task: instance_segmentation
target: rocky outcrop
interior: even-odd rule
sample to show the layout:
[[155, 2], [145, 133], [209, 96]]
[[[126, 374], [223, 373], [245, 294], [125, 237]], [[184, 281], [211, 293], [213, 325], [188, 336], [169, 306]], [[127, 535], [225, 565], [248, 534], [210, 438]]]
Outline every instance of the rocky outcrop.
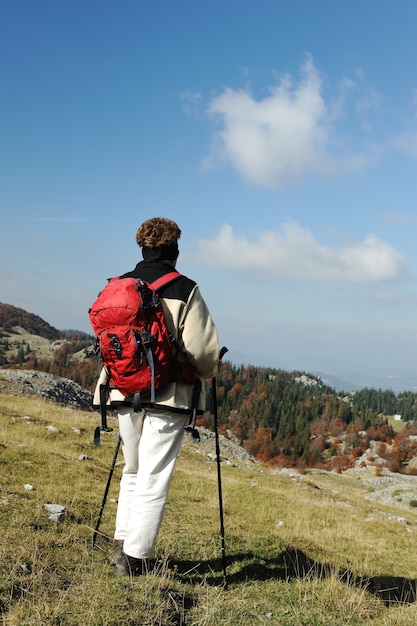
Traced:
[[33, 370], [22, 370], [0, 369], [0, 391], [6, 393], [14, 395], [30, 395], [39, 396], [76, 409], [88, 410], [92, 410], [91, 404], [92, 394], [70, 379], [60, 377]]
[[[223, 435], [219, 435], [220, 460], [222, 464], [239, 467], [253, 467], [255, 464], [260, 465], [258, 461], [248, 452], [242, 447], [229, 439]], [[217, 460], [216, 445], [216, 439], [215, 432], [202, 428], [198, 428], [200, 440], [197, 444], [187, 433], [184, 438], [184, 445], [205, 456], [212, 461]]]

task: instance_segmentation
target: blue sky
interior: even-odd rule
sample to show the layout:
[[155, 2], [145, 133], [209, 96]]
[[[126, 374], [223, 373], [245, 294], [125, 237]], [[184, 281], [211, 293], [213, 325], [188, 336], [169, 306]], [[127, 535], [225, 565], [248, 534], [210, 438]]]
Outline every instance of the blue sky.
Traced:
[[176, 220], [182, 230], [179, 270], [198, 281], [232, 361], [340, 375], [353, 371], [382, 376], [412, 375], [417, 383], [416, 274], [417, 192], [417, 3], [413, 0], [310, 0], [110, 1], [3, 0], [0, 6], [0, 198], [2, 226], [0, 300], [36, 313], [56, 328], [90, 330], [87, 309], [108, 277], [130, 270], [140, 257], [135, 240], [136, 228], [148, 217], [165, 216]]

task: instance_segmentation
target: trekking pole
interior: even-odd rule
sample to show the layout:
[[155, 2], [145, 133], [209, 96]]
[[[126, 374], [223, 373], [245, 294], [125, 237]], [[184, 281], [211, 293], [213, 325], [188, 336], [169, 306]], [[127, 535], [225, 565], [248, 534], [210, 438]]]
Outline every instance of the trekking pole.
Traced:
[[119, 434], [115, 450], [111, 467], [108, 479], [103, 498], [99, 514], [93, 536], [92, 547], [94, 548], [100, 524], [110, 485], [115, 466], [121, 442], [121, 437]]
[[[216, 376], [212, 377], [212, 392], [214, 416], [216, 450], [217, 466], [218, 484], [219, 504], [220, 524], [221, 544], [223, 573], [223, 585], [226, 590], [227, 588], [226, 559], [225, 544], [224, 521], [223, 506], [221, 477], [220, 454], [219, 431], [217, 399]], [[223, 356], [228, 350], [225, 346], [220, 351], [219, 362]]]

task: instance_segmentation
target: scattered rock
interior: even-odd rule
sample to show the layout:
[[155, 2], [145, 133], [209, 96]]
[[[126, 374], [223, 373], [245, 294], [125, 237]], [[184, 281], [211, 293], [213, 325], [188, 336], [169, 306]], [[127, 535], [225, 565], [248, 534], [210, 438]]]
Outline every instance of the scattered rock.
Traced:
[[65, 513], [66, 509], [65, 506], [63, 506], [58, 504], [54, 504], [46, 503], [48, 504], [44, 504], [44, 508], [50, 513], [49, 518], [50, 520], [58, 522], [61, 522], [65, 520]]
[[49, 424], [46, 428], [51, 432], [55, 434], [59, 434], [61, 433], [60, 429], [54, 426], [50, 425]]
[[21, 562], [22, 563], [19, 563], [20, 568], [24, 574], [29, 574], [32, 572], [32, 568], [30, 564], [26, 562]]
[[34, 490], [34, 487], [30, 484], [25, 484], [24, 487], [25, 490], [30, 491]]

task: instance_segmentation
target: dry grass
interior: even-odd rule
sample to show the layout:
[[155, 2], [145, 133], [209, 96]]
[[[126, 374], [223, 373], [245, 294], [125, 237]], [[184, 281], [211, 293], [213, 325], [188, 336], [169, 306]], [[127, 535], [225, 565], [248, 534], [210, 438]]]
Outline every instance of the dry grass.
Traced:
[[[354, 478], [315, 471], [297, 479], [254, 464], [252, 469], [222, 466], [228, 582], [228, 590], [223, 589], [216, 463], [183, 445], [178, 461], [158, 545], [161, 563], [157, 572], [135, 579], [116, 578], [109, 563], [120, 468], [118, 464], [106, 504], [96, 548], [90, 545], [116, 444], [117, 432], [103, 437], [101, 448], [93, 447], [92, 436], [99, 417], [62, 408], [42, 400], [0, 395], [0, 466], [1, 470], [0, 517], [0, 614], [4, 625], [117, 626], [223, 625], [339, 626], [344, 625], [413, 626], [417, 621], [416, 583], [417, 567], [414, 551], [417, 528], [417, 512], [385, 507], [365, 499], [363, 484]], [[64, 522], [52, 522], [43, 506], [46, 502], [64, 504], [67, 514]], [[55, 435], [46, 426], [57, 426], [61, 432]], [[27, 491], [24, 484], [31, 484], [35, 489]]]

